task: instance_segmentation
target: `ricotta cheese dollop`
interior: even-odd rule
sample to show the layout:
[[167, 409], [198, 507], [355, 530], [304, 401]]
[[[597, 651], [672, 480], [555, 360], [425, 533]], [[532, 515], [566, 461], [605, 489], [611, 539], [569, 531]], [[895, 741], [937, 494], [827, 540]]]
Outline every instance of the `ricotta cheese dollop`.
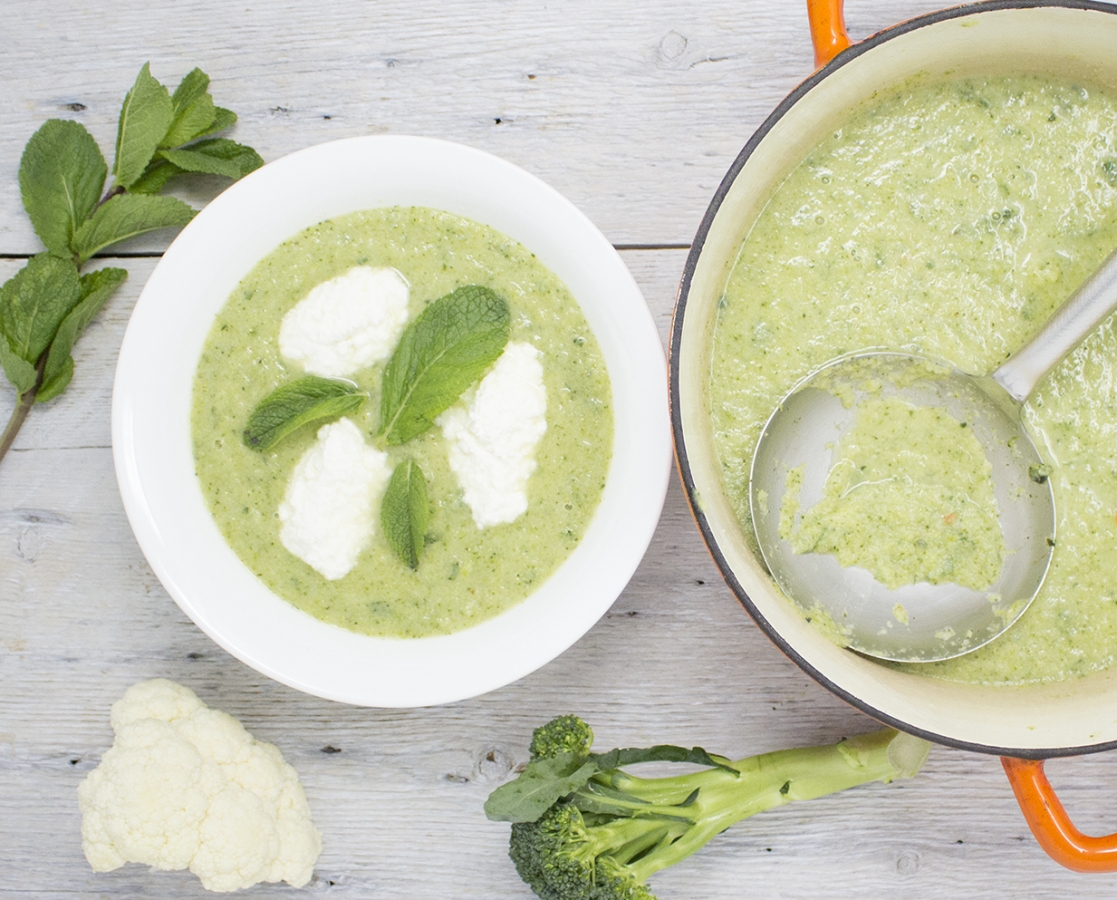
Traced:
[[351, 570], [373, 535], [375, 505], [391, 474], [387, 455], [366, 444], [362, 432], [352, 420], [344, 418], [319, 428], [316, 443], [306, 451], [296, 464], [278, 512], [281, 522], [280, 539], [286, 548], [329, 580], [339, 579]]
[[546, 417], [547, 400], [539, 351], [531, 343], [509, 343], [488, 374], [481, 381], [472, 396], [445, 412], [436, 420], [448, 444], [448, 462], [460, 485], [476, 526], [482, 528], [514, 521], [528, 508], [527, 483], [536, 467], [535, 450], [547, 428]]
[[283, 317], [279, 335], [279, 349], [284, 357], [302, 364], [308, 372], [326, 377], [345, 377], [387, 357], [393, 348], [408, 319], [409, 284], [396, 269], [356, 266], [341, 275], [317, 285]]

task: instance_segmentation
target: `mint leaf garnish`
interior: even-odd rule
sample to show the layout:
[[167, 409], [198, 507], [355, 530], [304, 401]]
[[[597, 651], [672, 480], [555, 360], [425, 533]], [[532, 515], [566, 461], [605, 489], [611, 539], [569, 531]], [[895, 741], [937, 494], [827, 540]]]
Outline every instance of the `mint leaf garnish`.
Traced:
[[113, 173], [118, 185], [127, 188], [140, 178], [171, 125], [173, 116], [173, 104], [168, 90], [150, 74], [149, 65], [145, 63], [125, 99], [119, 120]]
[[261, 452], [268, 450], [286, 436], [302, 426], [311, 422], [337, 418], [357, 410], [367, 397], [355, 385], [316, 376], [306, 376], [275, 390], [256, 406], [241, 437], [245, 445]]
[[384, 494], [381, 506], [381, 521], [387, 543], [404, 563], [414, 570], [418, 568], [420, 555], [424, 546], [430, 512], [425, 476], [416, 462], [409, 459], [396, 467]]
[[80, 123], [67, 120], [52, 119], [44, 123], [28, 142], [21, 158], [19, 178], [22, 201], [37, 234], [50, 252], [66, 258], [72, 255], [71, 243], [74, 232], [90, 213], [101, 196], [107, 174], [107, 165], [95, 140]]
[[381, 422], [378, 432], [390, 446], [402, 444], [428, 429], [437, 417], [454, 403], [502, 353], [510, 335], [510, 315], [507, 303], [489, 288], [468, 284], [431, 303], [405, 330], [385, 369], [382, 384]]
[[112, 196], [95, 210], [74, 235], [73, 245], [74, 253], [82, 263], [106, 246], [158, 228], [184, 226], [193, 218], [196, 210], [174, 197], [142, 195], [124, 193]]
[[50, 345], [42, 377], [42, 383], [35, 397], [36, 402], [45, 402], [62, 392], [71, 380], [74, 364], [71, 354], [74, 343], [97, 313], [127, 277], [127, 271], [119, 268], [105, 268], [80, 276], [81, 298], [61, 322]]

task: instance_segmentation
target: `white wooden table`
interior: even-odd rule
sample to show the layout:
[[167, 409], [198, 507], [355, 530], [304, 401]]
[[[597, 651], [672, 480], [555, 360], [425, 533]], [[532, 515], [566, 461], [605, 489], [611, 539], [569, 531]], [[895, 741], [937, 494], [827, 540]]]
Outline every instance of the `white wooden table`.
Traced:
[[[109, 439], [109, 403], [115, 359], [132, 305], [170, 236], [159, 233], [111, 259], [131, 276], [76, 347], [77, 375], [64, 396], [35, 411], [0, 470], [0, 897], [202, 897], [196, 878], [134, 866], [94, 875], [81, 853], [76, 787], [112, 742], [107, 709], [134, 681], [160, 676], [176, 679], [280, 748], [301, 775], [325, 846], [308, 891], [353, 898], [530, 898], [506, 857], [507, 826], [485, 821], [481, 803], [525, 756], [531, 729], [557, 713], [576, 712], [595, 725], [601, 746], [675, 741], [737, 756], [872, 730], [873, 723], [825, 692], [778, 652], [744, 614], [707, 556], [676, 480], [645, 562], [610, 612], [572, 649], [538, 672], [490, 695], [438, 708], [394, 711], [348, 707], [301, 694], [265, 678], [219, 649], [178, 610], [150, 571], [131, 534], [116, 488]], [[654, 0], [335, 0], [234, 3], [223, 0], [4, 0], [0, 41], [0, 280], [11, 276], [39, 246], [20, 205], [16, 173], [24, 142], [47, 117], [77, 118], [111, 151], [118, 106], [144, 60], [161, 81], [174, 83], [195, 64], [211, 75], [213, 96], [242, 117], [233, 135], [271, 159], [320, 141], [370, 133], [413, 133], [456, 140], [501, 155], [543, 178], [581, 207], [616, 245], [644, 291], [665, 337], [687, 246], [722, 175], [754, 128], [813, 65], [804, 5], [796, 0], [717, 0], [688, 4]], [[875, 786], [753, 817], [651, 884], [662, 898], [1114, 897], [1117, 876], [1078, 876], [1051, 863], [1030, 837], [996, 759], [937, 747], [917, 780]], [[1048, 764], [1049, 772], [1081, 828], [1115, 830], [1116, 759], [1103, 755]], [[855, 38], [938, 6], [933, 0], [850, 0], [849, 28]], [[199, 206], [221, 187], [215, 182], [184, 195]], [[0, 385], [0, 417], [6, 420], [15, 396]], [[255, 895], [295, 895], [282, 885], [254, 888]]]

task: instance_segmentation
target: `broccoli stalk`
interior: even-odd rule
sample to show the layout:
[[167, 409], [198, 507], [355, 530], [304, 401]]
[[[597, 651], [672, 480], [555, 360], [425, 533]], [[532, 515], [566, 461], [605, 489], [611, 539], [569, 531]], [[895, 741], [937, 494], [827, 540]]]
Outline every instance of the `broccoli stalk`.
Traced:
[[[485, 805], [488, 818], [513, 822], [509, 853], [522, 879], [544, 900], [655, 900], [645, 883], [653, 874], [686, 858], [734, 823], [762, 811], [796, 800], [808, 800], [864, 783], [913, 776], [926, 758], [929, 743], [890, 729], [820, 747], [777, 751], [734, 762], [701, 750], [666, 746], [591, 754], [592, 730], [579, 718], [566, 715], [536, 730], [531, 747], [531, 762], [516, 780], [495, 790]], [[652, 761], [688, 762], [708, 768], [675, 777], [641, 778], [626, 773], [619, 766]]]

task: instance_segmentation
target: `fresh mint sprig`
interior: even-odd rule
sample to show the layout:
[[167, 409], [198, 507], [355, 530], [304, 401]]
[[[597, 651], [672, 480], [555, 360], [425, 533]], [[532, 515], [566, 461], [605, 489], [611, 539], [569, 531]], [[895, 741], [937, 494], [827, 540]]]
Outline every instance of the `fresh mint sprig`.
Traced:
[[380, 435], [390, 445], [403, 444], [430, 428], [436, 418], [456, 401], [502, 353], [510, 335], [510, 313], [506, 302], [491, 289], [478, 285], [466, 285], [431, 303], [405, 330], [385, 369], [382, 381]]
[[249, 147], [210, 136], [235, 124], [236, 115], [213, 104], [208, 77], [197, 67], [185, 77], [173, 94], [151, 75], [146, 63], [124, 101], [118, 125], [111, 185], [106, 192], [109, 168], [95, 140], [78, 121], [50, 119], [27, 142], [18, 173], [23, 205], [45, 249], [0, 287], [0, 366], [17, 392], [17, 404], [0, 438], [0, 461], [5, 455], [34, 404], [56, 397], [70, 382], [74, 365], [71, 352], [76, 339], [128, 275], [124, 269], [105, 268], [80, 276], [80, 269], [93, 255], [115, 243], [155, 229], [185, 226], [197, 211], [178, 199], [158, 194], [173, 177], [193, 173], [239, 178], [263, 164], [258, 154]]

